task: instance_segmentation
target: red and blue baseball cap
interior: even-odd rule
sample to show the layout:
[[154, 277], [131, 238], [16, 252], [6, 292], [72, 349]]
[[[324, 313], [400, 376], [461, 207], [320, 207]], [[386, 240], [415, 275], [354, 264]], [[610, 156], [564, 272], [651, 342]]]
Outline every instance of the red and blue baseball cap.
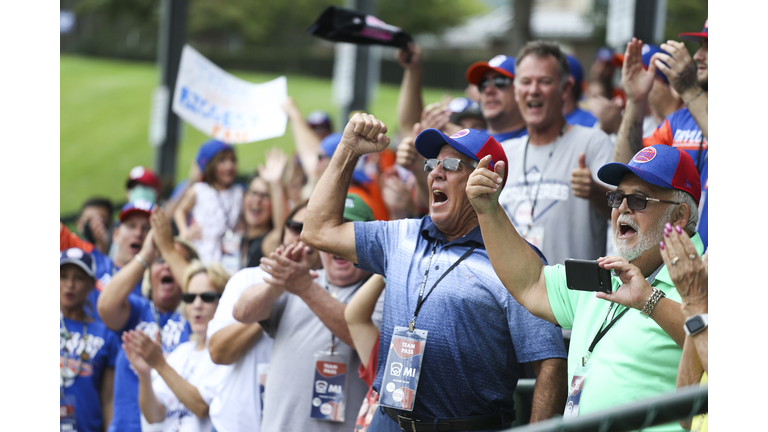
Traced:
[[125, 218], [132, 214], [137, 213], [143, 213], [147, 215], [147, 216], [151, 216], [152, 212], [156, 209], [156, 205], [150, 201], [146, 199], [139, 199], [128, 203], [124, 205], [120, 212], [119, 217], [120, 222], [123, 222]]
[[[668, 55], [670, 54], [663, 50], [659, 46], [648, 44], [643, 44], [641, 50], [642, 58], [642, 62], [646, 70], [649, 66], [651, 57], [656, 53], [660, 53]], [[661, 70], [657, 69], [656, 72], [656, 76], [660, 77], [666, 84], [669, 84], [668, 78], [666, 76]], [[668, 66], [666, 63], [662, 62], [664, 64]]]
[[159, 197], [161, 193], [161, 183], [159, 177], [151, 169], [141, 166], [137, 166], [131, 169], [126, 185], [126, 189], [130, 189], [139, 184], [154, 188], [157, 192], [157, 196]]
[[86, 252], [79, 248], [70, 248], [60, 252], [60, 267], [66, 264], [73, 264], [79, 267], [89, 276], [95, 279], [96, 268], [96, 264], [91, 254]]
[[708, 18], [705, 22], [703, 30], [700, 32], [695, 32], [681, 33], [678, 35], [681, 39], [692, 42], [699, 42], [701, 38], [708, 38]]
[[415, 146], [417, 151], [426, 158], [435, 158], [439, 155], [441, 148], [445, 145], [450, 145], [452, 148], [476, 161], [478, 161], [487, 155], [491, 155], [491, 161], [488, 168], [492, 170], [496, 162], [501, 161], [505, 163], [505, 171], [502, 186], [506, 184], [507, 175], [509, 168], [507, 157], [501, 145], [491, 136], [483, 132], [473, 129], [464, 129], [454, 134], [449, 137], [436, 129], [431, 128], [423, 131], [418, 135], [415, 141]]
[[663, 188], [680, 190], [688, 193], [699, 203], [701, 195], [701, 189], [700, 176], [690, 155], [674, 147], [658, 144], [643, 149], [636, 154], [628, 165], [616, 162], [607, 164], [601, 167], [598, 172], [598, 178], [608, 184], [618, 186], [625, 174], [629, 172], [633, 173], [646, 182]]
[[196, 158], [197, 163], [201, 171], [204, 172], [207, 164], [219, 153], [226, 150], [234, 151], [234, 148], [230, 145], [214, 139], [211, 139], [203, 144], [199, 149]]
[[469, 83], [477, 85], [488, 71], [494, 71], [513, 79], [515, 75], [515, 58], [502, 55], [497, 55], [487, 62], [477, 62], [471, 65], [466, 72], [466, 78]]

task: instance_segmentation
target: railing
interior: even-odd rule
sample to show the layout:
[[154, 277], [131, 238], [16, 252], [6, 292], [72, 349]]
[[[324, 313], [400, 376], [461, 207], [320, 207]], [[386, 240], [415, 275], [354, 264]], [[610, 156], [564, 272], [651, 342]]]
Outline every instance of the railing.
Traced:
[[[681, 419], [708, 412], [708, 386], [694, 385], [682, 388], [676, 391], [645, 399], [633, 401], [627, 404], [585, 415], [566, 421], [561, 418], [557, 418], [507, 430], [517, 432], [618, 432], [633, 431], [665, 423], [676, 422]], [[523, 392], [532, 391], [535, 380], [519, 380], [518, 391]]]

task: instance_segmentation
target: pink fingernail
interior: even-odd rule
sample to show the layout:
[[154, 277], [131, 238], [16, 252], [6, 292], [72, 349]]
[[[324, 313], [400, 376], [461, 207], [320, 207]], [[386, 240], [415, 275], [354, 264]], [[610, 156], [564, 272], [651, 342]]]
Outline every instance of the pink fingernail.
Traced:
[[665, 237], [669, 237], [669, 232], [671, 231], [667, 231], [665, 228], [664, 233]]
[[677, 234], [682, 234], [682, 228], [681, 230], [680, 226], [676, 225], [675, 228], [675, 230], [679, 233]]
[[670, 223], [666, 223], [665, 225], [665, 229], [670, 230], [672, 229], [672, 227]]
[[662, 250], [666, 249], [665, 248], [664, 242], [660, 242], [660, 249]]

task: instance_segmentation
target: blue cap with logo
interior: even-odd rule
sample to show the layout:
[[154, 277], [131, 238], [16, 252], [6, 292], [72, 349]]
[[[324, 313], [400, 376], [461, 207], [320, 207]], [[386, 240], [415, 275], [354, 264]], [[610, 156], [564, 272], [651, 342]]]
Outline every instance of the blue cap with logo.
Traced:
[[472, 129], [464, 129], [454, 134], [449, 137], [437, 129], [430, 128], [423, 131], [418, 135], [415, 141], [415, 146], [418, 152], [426, 158], [436, 158], [444, 145], [449, 145], [454, 149], [463, 154], [477, 161], [490, 154], [492, 158], [488, 167], [492, 170], [495, 163], [499, 161], [504, 161], [505, 165], [504, 182], [502, 188], [506, 183], [509, 166], [506, 155], [501, 145], [491, 136], [483, 132]]
[[74, 264], [81, 268], [86, 274], [92, 278], [95, 278], [96, 268], [96, 264], [91, 254], [86, 252], [79, 248], [70, 248], [60, 252], [60, 267], [66, 264]]
[[[655, 45], [647, 44], [643, 44], [641, 50], [642, 58], [642, 62], [646, 70], [649, 66], [651, 58], [655, 53], [661, 53], [669, 55], [666, 51]], [[667, 84], [669, 84], [668, 78], [666, 76], [662, 71], [657, 68], [656, 72], [656, 76], [660, 78]], [[663, 63], [668, 66], [666, 63], [662, 62]]]
[[196, 158], [197, 164], [201, 171], [205, 171], [207, 165], [219, 152], [227, 150], [234, 151], [234, 148], [230, 145], [214, 139], [211, 139], [200, 146]]

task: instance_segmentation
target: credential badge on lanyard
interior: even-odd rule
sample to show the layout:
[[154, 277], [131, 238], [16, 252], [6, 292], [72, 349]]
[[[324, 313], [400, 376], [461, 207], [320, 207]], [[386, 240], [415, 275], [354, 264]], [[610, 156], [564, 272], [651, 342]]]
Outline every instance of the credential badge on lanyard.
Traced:
[[386, 362], [386, 366], [381, 386], [380, 405], [412, 412], [416, 393], [424, 351], [427, 340], [428, 330], [416, 329], [412, 332], [406, 327], [395, 327], [392, 337]]
[[315, 368], [312, 395], [311, 411], [310, 418], [338, 422], [345, 422], [345, 410], [347, 363], [346, 358], [334, 353], [332, 348], [330, 351], [319, 352], [315, 354]]

